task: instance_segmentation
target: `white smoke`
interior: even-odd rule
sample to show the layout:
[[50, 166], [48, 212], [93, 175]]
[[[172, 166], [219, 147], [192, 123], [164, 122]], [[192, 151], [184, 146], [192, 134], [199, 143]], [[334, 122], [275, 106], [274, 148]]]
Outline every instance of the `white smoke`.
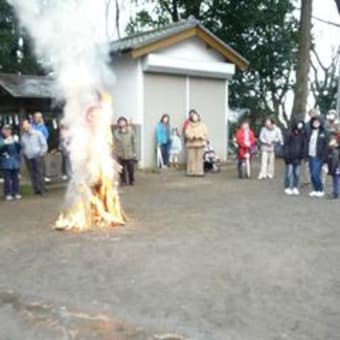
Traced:
[[76, 89], [90, 91], [97, 90], [110, 84], [109, 80], [114, 76], [106, 66], [108, 54], [101, 34], [105, 19], [105, 0], [8, 0], [15, 8], [21, 23], [30, 34], [33, 39], [36, 53], [46, 66], [52, 68], [57, 77], [57, 85], [63, 96], [70, 94]]
[[[105, 0], [8, 0], [14, 7], [22, 25], [29, 33], [33, 39], [36, 55], [55, 76], [58, 93], [66, 102], [64, 113], [64, 124], [68, 127], [69, 147], [73, 172], [73, 180], [68, 193], [69, 199], [75, 200], [76, 192], [81, 187], [82, 194], [90, 190], [91, 185], [95, 184], [96, 178], [98, 172], [96, 168], [100, 162], [113, 169], [117, 169], [113, 163], [110, 147], [102, 137], [109, 128], [113, 118], [111, 109], [105, 108], [106, 117], [102, 117], [91, 125], [88, 119], [89, 107], [95, 107], [99, 100], [98, 94], [105, 91], [110, 92], [115, 77], [108, 66], [109, 56], [102, 38], [105, 16]], [[118, 171], [112, 170], [112, 180], [116, 180]]]

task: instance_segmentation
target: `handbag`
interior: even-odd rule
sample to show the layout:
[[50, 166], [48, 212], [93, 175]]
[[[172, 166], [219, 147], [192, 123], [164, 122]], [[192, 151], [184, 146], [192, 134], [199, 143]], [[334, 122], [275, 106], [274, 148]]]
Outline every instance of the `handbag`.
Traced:
[[278, 142], [274, 144], [274, 152], [276, 157], [279, 158], [284, 158], [284, 149], [282, 144]]
[[258, 150], [257, 146], [258, 145], [254, 144], [250, 146], [249, 151], [249, 152], [252, 156], [257, 154]]

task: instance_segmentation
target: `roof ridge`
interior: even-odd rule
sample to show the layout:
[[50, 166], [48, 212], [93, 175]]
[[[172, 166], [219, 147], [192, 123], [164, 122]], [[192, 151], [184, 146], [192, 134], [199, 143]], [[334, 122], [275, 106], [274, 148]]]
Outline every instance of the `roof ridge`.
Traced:
[[158, 32], [165, 31], [172, 28], [179, 27], [181, 26], [189, 23], [194, 24], [199, 24], [199, 22], [194, 16], [190, 15], [187, 19], [182, 19], [176, 22], [169, 23], [166, 25], [144, 31], [138, 32], [127, 36], [120, 39], [117, 39], [110, 42], [110, 44], [113, 44], [119, 42], [123, 42], [127, 40], [137, 38], [146, 35]]
[[5, 72], [0, 72], [0, 76], [18, 77], [31, 78], [54, 78], [50, 76], [48, 75], [27, 74], [21, 74]]

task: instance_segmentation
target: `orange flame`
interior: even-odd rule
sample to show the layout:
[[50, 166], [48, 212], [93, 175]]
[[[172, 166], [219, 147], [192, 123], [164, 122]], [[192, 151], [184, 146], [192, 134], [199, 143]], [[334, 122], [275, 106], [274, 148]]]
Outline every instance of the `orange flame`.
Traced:
[[81, 183], [74, 182], [72, 190], [73, 202], [69, 208], [59, 216], [55, 226], [56, 230], [67, 230], [84, 231], [95, 228], [101, 228], [117, 226], [125, 224], [125, 217], [122, 210], [118, 190], [118, 183], [117, 176], [120, 169], [118, 165], [111, 157], [112, 148], [113, 148], [110, 117], [112, 117], [112, 112], [111, 97], [107, 94], [101, 94], [101, 105], [89, 108], [86, 116], [87, 124], [91, 124], [91, 139], [93, 139], [92, 147], [87, 156], [87, 162], [83, 165], [90, 172], [91, 184]]

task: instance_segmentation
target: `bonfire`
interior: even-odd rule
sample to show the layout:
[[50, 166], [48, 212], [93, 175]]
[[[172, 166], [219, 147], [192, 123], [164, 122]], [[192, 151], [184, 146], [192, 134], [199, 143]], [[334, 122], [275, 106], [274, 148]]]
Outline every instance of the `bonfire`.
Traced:
[[[90, 106], [86, 109], [83, 115], [84, 119], [84, 125], [82, 130], [87, 133], [80, 136], [72, 135], [70, 142], [70, 152], [73, 172], [79, 176], [73, 176], [69, 184], [64, 211], [60, 215], [54, 227], [58, 230], [65, 230], [84, 231], [97, 228], [105, 228], [125, 224], [125, 218], [121, 206], [118, 190], [119, 183], [118, 178], [120, 167], [113, 157], [113, 142], [111, 126], [112, 118], [112, 104], [111, 97], [106, 93], [102, 93], [99, 97], [98, 103]], [[84, 143], [81, 153], [79, 143]]]

